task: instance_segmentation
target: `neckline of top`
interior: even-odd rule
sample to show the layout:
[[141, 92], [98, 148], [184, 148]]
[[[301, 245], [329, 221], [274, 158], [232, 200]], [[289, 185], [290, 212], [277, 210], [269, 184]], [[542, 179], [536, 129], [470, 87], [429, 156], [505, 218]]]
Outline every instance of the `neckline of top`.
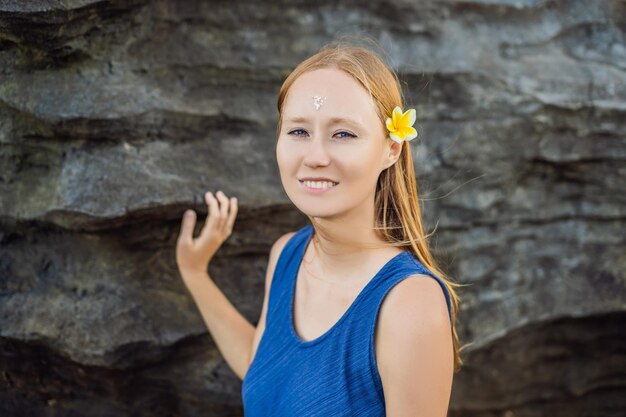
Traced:
[[374, 284], [377, 279], [398, 260], [405, 256], [410, 255], [410, 252], [406, 251], [399, 253], [385, 263], [368, 282], [341, 317], [325, 332], [321, 335], [311, 340], [304, 340], [296, 333], [294, 321], [295, 292], [297, 279], [304, 255], [312, 239], [314, 227], [309, 224], [304, 241], [297, 249], [296, 254], [298, 260], [294, 273], [290, 277], [290, 289], [288, 293], [289, 299], [288, 327], [292, 338], [298, 346], [306, 347], [314, 345], [322, 341], [338, 328]]

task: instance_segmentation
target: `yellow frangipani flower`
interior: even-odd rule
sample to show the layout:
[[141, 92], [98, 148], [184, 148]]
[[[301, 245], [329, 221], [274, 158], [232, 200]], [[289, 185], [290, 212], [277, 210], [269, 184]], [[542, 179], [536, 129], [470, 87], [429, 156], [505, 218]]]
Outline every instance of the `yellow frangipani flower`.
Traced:
[[386, 121], [386, 126], [389, 132], [389, 135], [391, 139], [399, 143], [403, 141], [409, 141], [417, 137], [417, 131], [412, 126], [416, 120], [416, 111], [412, 108], [403, 113], [401, 107], [397, 106], [392, 110], [392, 117], [388, 117]]

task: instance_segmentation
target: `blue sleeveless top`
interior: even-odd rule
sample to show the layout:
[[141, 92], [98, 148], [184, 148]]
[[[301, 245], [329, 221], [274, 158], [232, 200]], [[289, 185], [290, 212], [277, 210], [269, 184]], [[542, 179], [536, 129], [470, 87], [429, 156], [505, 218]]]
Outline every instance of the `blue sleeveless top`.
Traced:
[[296, 232], [285, 245], [278, 259], [270, 289], [265, 329], [252, 362], [242, 382], [242, 396], [245, 417], [270, 416], [368, 416], [385, 417], [385, 405], [382, 383], [377, 367], [374, 351], [374, 332], [379, 309], [386, 294], [393, 286], [412, 274], [428, 274], [437, 280], [443, 289], [451, 319], [450, 296], [443, 282], [424, 267], [410, 251], [402, 252], [385, 264], [368, 283], [342, 317], [324, 334], [310, 341], [302, 341], [293, 328], [293, 304], [296, 279], [301, 262], [314, 230], [311, 224]]

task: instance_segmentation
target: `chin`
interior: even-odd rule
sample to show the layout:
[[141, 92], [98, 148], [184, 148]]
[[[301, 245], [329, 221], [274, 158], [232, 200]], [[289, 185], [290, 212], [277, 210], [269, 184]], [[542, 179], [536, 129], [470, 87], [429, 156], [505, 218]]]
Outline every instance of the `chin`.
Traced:
[[292, 199], [292, 201], [299, 211], [308, 216], [312, 217], [321, 218], [325, 218], [335, 216], [336, 212], [323, 207], [324, 204], [298, 201]]

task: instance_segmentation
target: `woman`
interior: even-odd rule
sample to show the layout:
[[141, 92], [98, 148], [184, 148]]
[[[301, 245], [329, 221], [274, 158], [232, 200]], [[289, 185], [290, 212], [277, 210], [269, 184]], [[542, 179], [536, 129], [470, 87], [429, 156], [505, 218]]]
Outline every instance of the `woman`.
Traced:
[[177, 247], [177, 261], [182, 277], [189, 288], [218, 347], [233, 370], [241, 378], [245, 416], [446, 416], [454, 372], [462, 365], [455, 323], [460, 302], [452, 283], [436, 265], [430, 253], [420, 211], [409, 141], [418, 135], [413, 126], [415, 110], [402, 111], [403, 99], [397, 76], [374, 52], [360, 46], [327, 46], [298, 65], [283, 83], [278, 98], [279, 114], [276, 153], [282, 184], [291, 201], [309, 218], [311, 225], [279, 237], [273, 246], [269, 257], [264, 303], [256, 329], [231, 305], [206, 273], [208, 263], [223, 241], [230, 235], [237, 212], [237, 199], [206, 193], [209, 215], [199, 238], [193, 239], [195, 212], [185, 212]]

